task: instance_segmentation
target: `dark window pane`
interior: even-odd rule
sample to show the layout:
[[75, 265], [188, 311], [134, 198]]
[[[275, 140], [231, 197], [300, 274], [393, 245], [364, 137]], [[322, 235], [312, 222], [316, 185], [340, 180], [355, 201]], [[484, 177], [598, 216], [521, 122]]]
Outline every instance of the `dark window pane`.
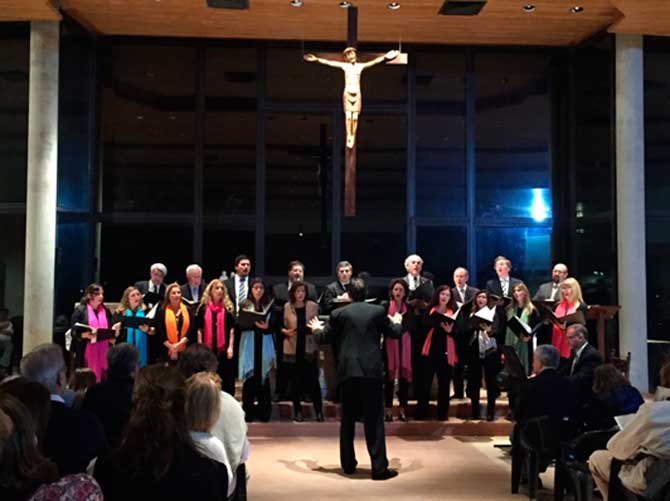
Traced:
[[13, 215], [0, 215], [0, 226], [2, 230], [2, 245], [0, 245], [0, 303], [10, 310], [10, 316], [23, 313], [25, 256], [25, 214]]
[[480, 52], [475, 58], [476, 98], [476, 207], [477, 215], [484, 217], [531, 217], [539, 222], [551, 218], [550, 171], [549, 147], [551, 112], [548, 88], [549, 57], [545, 53], [534, 52], [514, 53]]
[[325, 275], [330, 273], [331, 245], [331, 179], [332, 127], [330, 114], [287, 114], [271, 113], [267, 115], [266, 136], [266, 167], [267, 171], [266, 196], [266, 273], [274, 275], [285, 275], [288, 261], [295, 259], [303, 261], [309, 275]]
[[670, 262], [667, 258], [670, 254], [670, 237], [667, 231], [668, 224], [664, 222], [647, 222], [647, 273], [648, 325], [649, 338], [670, 340]]
[[0, 78], [0, 152], [2, 159], [0, 190], [0, 202], [25, 202], [26, 198], [28, 107], [29, 23], [0, 23]]
[[208, 281], [212, 279], [220, 277], [225, 270], [229, 277], [234, 268], [234, 258], [242, 253], [251, 257], [252, 265], [251, 275], [255, 275], [254, 249], [255, 241], [255, 232], [254, 228], [249, 228], [243, 229], [238, 226], [230, 229], [210, 228], [206, 228], [204, 232], [203, 249], [203, 277]]
[[416, 55], [416, 93], [417, 97], [416, 136], [416, 214], [420, 217], [445, 217], [464, 216], [466, 211], [465, 142], [465, 56], [462, 50], [436, 53], [420, 53]]
[[416, 246], [417, 252], [424, 261], [423, 270], [434, 274], [434, 285], [447, 284], [453, 286], [453, 270], [460, 266], [467, 267], [467, 246], [466, 229], [462, 227], [435, 227], [427, 226], [417, 228]]
[[204, 171], [204, 207], [208, 214], [215, 212], [226, 214], [255, 214], [256, 136], [256, 49], [248, 49], [208, 48], [207, 53], [206, 109]]
[[477, 250], [477, 286], [483, 288], [488, 280], [496, 277], [493, 267], [494, 258], [501, 254], [511, 260], [512, 264], [511, 275], [524, 281], [533, 295], [540, 284], [550, 279], [551, 267], [551, 229], [542, 227], [518, 227], [516, 228], [478, 228], [476, 236]]
[[152, 263], [163, 262], [169, 270], [164, 283], [185, 282], [185, 268], [192, 262], [193, 250], [193, 231], [191, 226], [176, 224], [117, 224], [107, 223], [102, 225], [101, 244], [101, 279], [104, 286], [107, 301], [114, 302], [119, 300], [124, 289], [137, 281], [149, 279], [149, 270]]
[[578, 278], [587, 304], [616, 304], [616, 300], [614, 288], [614, 279], [616, 272], [616, 243], [613, 238], [612, 222], [588, 223], [577, 220], [575, 240], [576, 248], [577, 270], [573, 273], [578, 273]]
[[[89, 223], [76, 221], [69, 222], [59, 221], [57, 227], [56, 268], [55, 283], [55, 315], [66, 315], [68, 322], [72, 312], [73, 304], [81, 298], [81, 292], [89, 283], [93, 274], [93, 259], [90, 252], [91, 246], [89, 228]], [[120, 298], [115, 299], [107, 298], [111, 301], [116, 301]]]
[[102, 121], [104, 144], [104, 194], [104, 210], [189, 212], [193, 210], [193, 182], [195, 155], [194, 120], [195, 99], [194, 78], [195, 49], [190, 47], [114, 44], [107, 57], [105, 87], [103, 94]]
[[374, 276], [394, 276], [403, 272], [406, 244], [406, 119], [404, 115], [368, 115], [361, 123], [358, 131], [356, 205], [356, 216], [343, 218], [342, 247], [342, 258], [351, 261], [356, 271], [369, 271]]
[[[303, 60], [303, 50], [297, 49], [268, 49], [267, 54], [267, 97], [274, 100], [309, 101], [331, 102], [335, 104], [341, 101], [344, 87], [344, 75], [342, 69], [325, 66], [317, 63], [308, 63]], [[365, 70], [361, 79], [361, 90], [363, 98], [363, 114], [365, 115], [365, 104], [401, 103], [406, 101], [406, 66], [381, 64]], [[361, 63], [369, 60], [373, 57], [362, 50], [360, 58]], [[333, 52], [333, 59], [341, 60], [341, 49]], [[374, 51], [374, 55], [378, 55], [380, 51]], [[318, 47], [313, 50], [318, 53]]]

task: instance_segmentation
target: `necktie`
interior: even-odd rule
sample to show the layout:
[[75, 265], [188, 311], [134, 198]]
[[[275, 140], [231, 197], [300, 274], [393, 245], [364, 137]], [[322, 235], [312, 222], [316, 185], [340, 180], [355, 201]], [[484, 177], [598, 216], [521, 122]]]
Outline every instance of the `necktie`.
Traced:
[[579, 355], [578, 357], [577, 353], [573, 359], [570, 372], [570, 375], [573, 375], [576, 365], [576, 364], [578, 361]]
[[558, 287], [557, 285], [553, 285], [552, 288], [551, 299], [554, 300], [557, 292], [558, 291]]
[[237, 295], [238, 303], [238, 305], [242, 303], [246, 298], [247, 294], [246, 285], [246, 277], [240, 277], [239, 279]]
[[198, 288], [196, 287], [192, 287], [191, 293], [192, 291], [192, 297], [194, 301], [198, 301], [199, 297], [198, 296]]
[[465, 299], [465, 288], [460, 288], [459, 291], [462, 301], [466, 300]]
[[501, 286], [504, 297], [508, 295], [509, 284], [509, 281], [505, 280], [501, 280]]

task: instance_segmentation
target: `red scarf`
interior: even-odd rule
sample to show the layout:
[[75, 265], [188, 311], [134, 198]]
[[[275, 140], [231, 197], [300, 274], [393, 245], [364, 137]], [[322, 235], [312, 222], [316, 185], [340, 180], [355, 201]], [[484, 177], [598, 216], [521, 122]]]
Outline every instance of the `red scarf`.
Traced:
[[[412, 381], [411, 350], [411, 338], [409, 332], [404, 331], [399, 340], [395, 339], [387, 338], [385, 340], [387, 352], [388, 370], [388, 378], [390, 382], [396, 379], [404, 378], [408, 381]], [[397, 312], [403, 314], [407, 312], [407, 305], [403, 302], [401, 308], [398, 309], [394, 300], [391, 300], [388, 309], [388, 313], [391, 317]]]
[[[225, 310], [222, 304], [217, 305], [210, 301], [206, 307], [204, 315], [204, 343], [208, 348], [212, 349], [217, 353], [223, 351], [225, 344], [225, 327], [224, 323], [225, 315]], [[216, 315], [216, 350], [212, 345], [212, 321], [213, 315]]]
[[[456, 352], [454, 339], [451, 335], [445, 332], [447, 338], [446, 342], [447, 346], [447, 358], [448, 364], [452, 367], [454, 367], [458, 361], [458, 358]], [[423, 356], [429, 356], [432, 338], [435, 328], [431, 328], [428, 333], [421, 352]], [[447, 308], [445, 313], [448, 315], [454, 315], [451, 309]], [[436, 311], [438, 307], [434, 307], [429, 311], [429, 315]]]
[[[561, 358], [569, 358], [571, 352], [566, 333], [567, 329], [562, 329], [554, 324], [552, 327], [552, 340], [551, 344], [558, 349]], [[555, 307], [554, 314], [560, 319], [577, 311], [577, 304], [576, 302], [570, 305], [564, 299]]]

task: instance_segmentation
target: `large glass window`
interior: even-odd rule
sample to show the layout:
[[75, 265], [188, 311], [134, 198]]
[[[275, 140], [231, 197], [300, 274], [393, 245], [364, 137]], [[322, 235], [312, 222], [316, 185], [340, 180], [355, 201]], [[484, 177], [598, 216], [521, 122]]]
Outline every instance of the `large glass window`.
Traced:
[[331, 224], [332, 136], [332, 114], [269, 113], [267, 117], [266, 130], [266, 272], [273, 275], [285, 275], [288, 261], [295, 259], [303, 261], [309, 275], [328, 275], [331, 271]]
[[106, 54], [105, 85], [103, 95], [103, 179], [104, 183], [103, 202], [104, 210], [123, 211], [138, 211], [189, 212], [193, 210], [194, 200], [195, 129], [195, 48], [175, 45], [163, 46], [114, 43]]
[[416, 216], [439, 218], [466, 216], [465, 127], [465, 51], [441, 51], [432, 53], [418, 53], [415, 58], [416, 64]]
[[476, 129], [476, 211], [478, 216], [486, 218], [513, 217], [531, 218], [539, 222], [551, 218], [550, 171], [550, 161], [549, 150], [551, 114], [548, 80], [550, 58], [543, 52], [521, 52], [505, 53], [482, 51], [475, 54], [476, 105], [475, 125]]
[[422, 226], [417, 228], [417, 252], [424, 261], [423, 271], [433, 273], [435, 285], [444, 284], [453, 285], [453, 270], [460, 266], [467, 267], [467, 235], [465, 227], [442, 227]]
[[2, 245], [0, 245], [0, 306], [3, 305], [10, 310], [10, 316], [23, 313], [25, 257], [25, 215], [4, 215], [0, 214], [0, 226], [2, 230]]
[[204, 231], [203, 244], [203, 278], [208, 281], [221, 276], [224, 270], [229, 277], [234, 268], [234, 260], [236, 256], [243, 254], [251, 257], [252, 269], [252, 277], [256, 274], [256, 265], [254, 257], [255, 233], [253, 226], [245, 228], [242, 224], [227, 228], [213, 227], [206, 227]]

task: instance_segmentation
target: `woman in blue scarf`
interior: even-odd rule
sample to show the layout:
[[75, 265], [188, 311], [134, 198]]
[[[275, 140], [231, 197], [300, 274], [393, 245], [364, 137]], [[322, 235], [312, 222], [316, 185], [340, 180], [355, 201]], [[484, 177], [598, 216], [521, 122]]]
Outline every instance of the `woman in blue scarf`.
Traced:
[[[120, 305], [115, 311], [116, 314], [124, 317], [145, 317], [142, 295], [136, 287], [132, 286], [126, 288], [120, 301]], [[148, 325], [140, 325], [139, 328], [124, 328], [122, 334], [125, 334], [125, 341], [130, 344], [134, 345], [139, 351], [139, 367], [141, 368], [147, 365], [147, 333], [149, 329]]]

